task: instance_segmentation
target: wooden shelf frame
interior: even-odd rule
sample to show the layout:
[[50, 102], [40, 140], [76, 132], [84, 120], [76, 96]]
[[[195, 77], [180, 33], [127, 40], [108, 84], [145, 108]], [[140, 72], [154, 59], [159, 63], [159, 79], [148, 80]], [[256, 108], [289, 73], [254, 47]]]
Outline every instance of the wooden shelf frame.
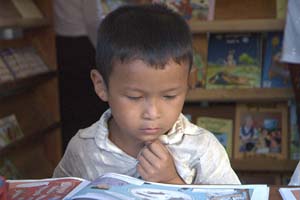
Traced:
[[48, 26], [51, 24], [49, 19], [44, 18], [42, 19], [0, 19], [0, 28], [15, 28], [26, 29], [30, 29], [35, 28]]
[[297, 160], [291, 160], [287, 159], [283, 160], [266, 158], [267, 159], [243, 159], [239, 160], [233, 159], [231, 161], [232, 168], [237, 171], [244, 171], [263, 172], [293, 172], [297, 166], [298, 162]]
[[186, 100], [187, 104], [189, 102], [210, 101], [208, 102], [237, 102], [266, 101], [273, 101], [271, 102], [280, 101], [286, 101], [292, 99], [294, 96], [292, 88], [252, 88], [228, 89], [201, 89], [195, 88], [197, 89], [191, 89], [188, 94]]
[[52, 70], [50, 71], [32, 76], [25, 78], [0, 84], [0, 99], [18, 94], [31, 88], [34, 87], [40, 83], [48, 80], [52, 78], [57, 78], [57, 72], [56, 70]]
[[285, 24], [285, 20], [279, 19], [244, 19], [240, 20], [221, 20], [205, 21], [191, 22], [189, 23], [191, 30], [193, 34], [202, 33], [206, 33], [211, 32], [211, 33], [238, 32], [260, 32], [279, 31], [283, 31]]
[[54, 133], [53, 131], [61, 127], [61, 123], [60, 122], [56, 122], [52, 124], [44, 129], [31, 134], [25, 135], [24, 136], [24, 137], [17, 140], [0, 149], [0, 156], [6, 155], [7, 154], [14, 149], [17, 149], [25, 145], [32, 144], [33, 144], [40, 140], [44, 138], [47, 134]]

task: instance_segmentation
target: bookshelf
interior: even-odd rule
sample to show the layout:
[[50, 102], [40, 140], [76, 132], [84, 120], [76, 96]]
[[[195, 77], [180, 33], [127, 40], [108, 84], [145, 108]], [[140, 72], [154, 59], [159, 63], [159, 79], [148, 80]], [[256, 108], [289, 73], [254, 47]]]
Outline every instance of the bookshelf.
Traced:
[[51, 177], [54, 169], [62, 156], [61, 143], [59, 108], [57, 68], [56, 63], [55, 36], [53, 28], [53, 21], [52, 0], [43, 0], [33, 1], [43, 14], [43, 18], [23, 18], [13, 5], [11, 0], [0, 0], [0, 30], [9, 29], [21, 29], [23, 35], [19, 38], [5, 39], [0, 40], [0, 49], [9, 48], [16, 48], [28, 46], [33, 47], [49, 69], [47, 72], [29, 76], [0, 84], [0, 118], [4, 117], [10, 114], [15, 114], [24, 135], [24, 137], [0, 149], [0, 170], [6, 158], [15, 166], [21, 178], [40, 178]]
[[[268, 0], [262, 1], [256, 0], [250, 1], [228, 0], [223, 1], [216, 1], [215, 10], [215, 16], [213, 21], [193, 21], [189, 23], [193, 36], [193, 44], [195, 51], [201, 55], [205, 66], [207, 62], [208, 46], [208, 33], [249, 33], [279, 31], [284, 31], [285, 19], [276, 19], [276, 1]], [[215, 89], [193, 88], [188, 93], [184, 107], [184, 113], [191, 114], [193, 123], [198, 116], [206, 116], [233, 119], [235, 124], [236, 105], [239, 103], [265, 104], [282, 103], [287, 103], [294, 98], [293, 88], [263, 88], [231, 89]], [[231, 162], [233, 168], [241, 178], [244, 183], [262, 183], [272, 179], [271, 184], [283, 184], [282, 177], [289, 175], [293, 172], [298, 162], [294, 160], [290, 160], [288, 152], [288, 157], [284, 159], [270, 158], [251, 158], [242, 158], [236, 159], [233, 155]], [[289, 133], [286, 134], [290, 138]]]

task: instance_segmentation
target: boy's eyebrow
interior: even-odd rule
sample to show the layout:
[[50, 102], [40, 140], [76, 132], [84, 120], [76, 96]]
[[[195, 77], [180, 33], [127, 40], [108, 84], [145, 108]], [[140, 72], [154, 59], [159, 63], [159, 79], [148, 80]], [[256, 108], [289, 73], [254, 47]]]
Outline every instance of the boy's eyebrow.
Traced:
[[[145, 91], [139, 88], [133, 87], [127, 87], [129, 86], [125, 87], [125, 90], [127, 90], [135, 92], [145, 92]], [[177, 91], [181, 89], [180, 87], [172, 87], [174, 88], [170, 88], [160, 91], [161, 92], [168, 92]]]

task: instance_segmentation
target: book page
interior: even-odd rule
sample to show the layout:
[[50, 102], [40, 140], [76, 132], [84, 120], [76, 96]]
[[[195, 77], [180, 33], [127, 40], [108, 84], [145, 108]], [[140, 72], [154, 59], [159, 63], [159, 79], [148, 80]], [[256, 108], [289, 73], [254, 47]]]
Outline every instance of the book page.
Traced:
[[9, 194], [9, 199], [13, 200], [22, 199], [32, 199], [30, 198], [39, 199], [63, 199], [69, 193], [82, 183], [87, 182], [82, 179], [70, 177], [66, 177], [64, 178], [60, 178], [33, 180], [8, 180], [9, 185], [8, 196]]
[[234, 199], [245, 200], [268, 199], [269, 193], [269, 188], [265, 185], [177, 185], [148, 182], [128, 176], [116, 174], [108, 174], [94, 180], [84, 188], [71, 197], [65, 200], [78, 199], [95, 199], [118, 200], [138, 199], [151, 200], [157, 199], [161, 200], [178, 199], [192, 200], [195, 199], [203, 200], [210, 199]]
[[279, 191], [283, 199], [284, 200], [296, 200], [300, 199], [300, 187], [297, 187], [293, 188], [280, 188]]

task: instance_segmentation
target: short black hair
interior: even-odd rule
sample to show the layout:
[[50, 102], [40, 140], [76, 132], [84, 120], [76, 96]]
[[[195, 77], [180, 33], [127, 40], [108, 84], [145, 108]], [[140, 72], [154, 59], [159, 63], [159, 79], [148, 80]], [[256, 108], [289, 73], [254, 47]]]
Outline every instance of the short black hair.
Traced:
[[190, 71], [193, 60], [192, 38], [189, 26], [183, 18], [177, 13], [168, 8], [162, 4], [146, 4], [142, 5], [128, 5], [120, 7], [110, 13], [104, 18], [99, 27], [98, 34], [96, 52], [96, 66], [108, 87], [109, 77], [113, 69], [114, 62], [128, 62], [134, 60], [139, 59], [153, 67], [162, 68], [171, 60], [175, 61], [177, 63], [186, 63]]

